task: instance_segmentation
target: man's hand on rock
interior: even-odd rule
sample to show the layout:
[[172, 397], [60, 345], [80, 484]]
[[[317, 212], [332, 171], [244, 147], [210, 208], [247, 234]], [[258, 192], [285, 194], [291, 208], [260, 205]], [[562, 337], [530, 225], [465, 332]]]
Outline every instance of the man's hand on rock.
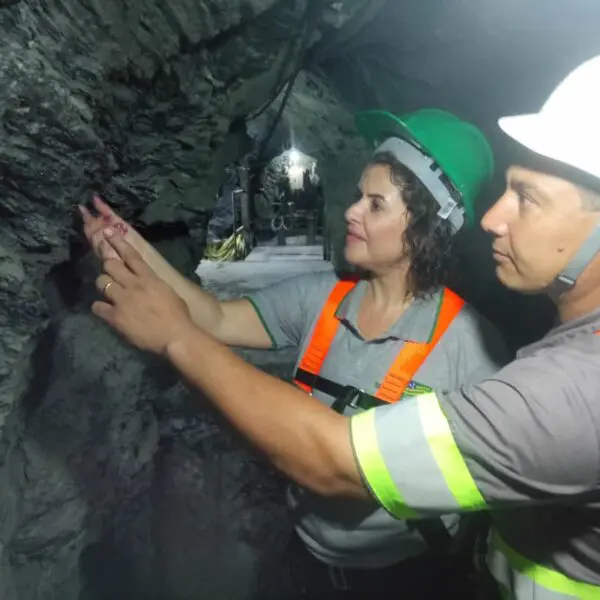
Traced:
[[108, 324], [132, 344], [138, 348], [158, 354], [165, 353], [168, 345], [187, 335], [194, 327], [188, 308], [182, 299], [174, 293], [171, 287], [159, 279], [138, 253], [121, 235], [117, 235], [113, 230], [105, 228], [102, 233], [106, 242], [119, 258], [106, 260], [103, 265], [103, 273], [96, 281], [96, 287], [105, 296], [105, 301], [96, 301], [92, 307], [93, 313]]

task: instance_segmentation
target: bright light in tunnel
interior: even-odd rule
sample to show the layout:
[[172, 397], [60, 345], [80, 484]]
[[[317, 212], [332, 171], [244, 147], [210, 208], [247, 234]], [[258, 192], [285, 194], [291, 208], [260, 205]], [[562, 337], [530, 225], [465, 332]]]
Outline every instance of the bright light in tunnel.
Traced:
[[300, 160], [300, 155], [298, 151], [294, 148], [291, 148], [289, 152], [289, 158], [291, 165], [296, 165]]
[[292, 190], [298, 190], [303, 188], [303, 176], [304, 170], [301, 165], [293, 165], [293, 164], [288, 167], [287, 172], [288, 177], [290, 186]]

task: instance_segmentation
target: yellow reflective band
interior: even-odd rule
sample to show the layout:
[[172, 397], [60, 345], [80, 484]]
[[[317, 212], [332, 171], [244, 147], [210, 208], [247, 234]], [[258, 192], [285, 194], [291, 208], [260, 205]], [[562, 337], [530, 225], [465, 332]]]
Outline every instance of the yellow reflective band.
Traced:
[[480, 510], [486, 508], [486, 503], [476, 485], [455, 442], [447, 420], [434, 393], [431, 393], [417, 397], [423, 430], [435, 459], [449, 489], [459, 505], [464, 510]]
[[541, 587], [565, 596], [570, 596], [579, 600], [596, 600], [600, 599], [600, 587], [571, 579], [561, 573], [534, 563], [516, 552], [507, 545], [500, 537], [498, 533], [494, 529], [493, 538], [493, 545], [506, 556], [509, 564], [514, 570], [524, 575]]
[[383, 506], [393, 515], [398, 518], [414, 518], [419, 516], [414, 510], [407, 506], [389, 472], [379, 447], [375, 423], [376, 409], [371, 409], [351, 417], [351, 429], [354, 451], [366, 482], [374, 495]]

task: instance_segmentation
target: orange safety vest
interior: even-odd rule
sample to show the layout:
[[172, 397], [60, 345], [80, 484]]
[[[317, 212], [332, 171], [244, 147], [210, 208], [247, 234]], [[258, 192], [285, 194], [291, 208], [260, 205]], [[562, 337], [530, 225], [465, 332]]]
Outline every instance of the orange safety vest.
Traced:
[[[409, 341], [404, 343], [374, 397], [384, 402], [390, 403], [398, 401], [402, 396], [406, 387], [444, 334], [465, 303], [463, 299], [445, 287], [434, 332], [429, 342], [423, 343]], [[323, 365], [340, 323], [335, 314], [341, 301], [356, 286], [357, 280], [344, 280], [337, 283], [331, 292], [316, 323], [311, 340], [299, 364], [293, 383], [311, 394], [314, 386], [297, 380], [298, 373], [302, 371], [317, 378]]]

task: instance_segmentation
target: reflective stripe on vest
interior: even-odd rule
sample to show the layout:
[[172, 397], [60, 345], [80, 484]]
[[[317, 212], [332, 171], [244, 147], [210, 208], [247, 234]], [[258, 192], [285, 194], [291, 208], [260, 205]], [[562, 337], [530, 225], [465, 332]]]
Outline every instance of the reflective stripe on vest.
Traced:
[[[443, 412], [435, 392], [411, 398], [395, 407], [400, 413], [393, 419], [387, 419], [386, 408], [369, 410], [353, 416], [351, 420], [353, 447], [360, 464], [363, 476], [376, 498], [391, 514], [400, 519], [429, 516], [446, 513], [484, 510], [488, 507], [475, 482], [455, 441], [447, 419]], [[409, 443], [412, 452], [394, 456], [393, 469], [389, 468], [390, 455], [385, 453], [386, 449], [394, 449], [397, 438]]]
[[490, 537], [490, 545], [487, 562], [491, 574], [501, 587], [503, 597], [509, 600], [600, 600], [600, 587], [572, 579], [557, 571], [536, 564], [517, 553], [502, 540], [497, 531], [493, 531]]
[[[399, 400], [407, 386], [464, 305], [464, 300], [446, 287], [442, 297], [434, 331], [430, 341], [425, 343], [405, 342], [399, 352], [374, 396], [378, 399], [389, 403]], [[340, 323], [336, 316], [336, 312], [341, 301], [356, 285], [357, 281], [340, 281], [334, 287], [323, 308], [315, 327], [309, 344], [298, 366], [299, 369], [318, 377]], [[313, 390], [313, 387], [294, 378], [294, 383], [310, 394]]]

